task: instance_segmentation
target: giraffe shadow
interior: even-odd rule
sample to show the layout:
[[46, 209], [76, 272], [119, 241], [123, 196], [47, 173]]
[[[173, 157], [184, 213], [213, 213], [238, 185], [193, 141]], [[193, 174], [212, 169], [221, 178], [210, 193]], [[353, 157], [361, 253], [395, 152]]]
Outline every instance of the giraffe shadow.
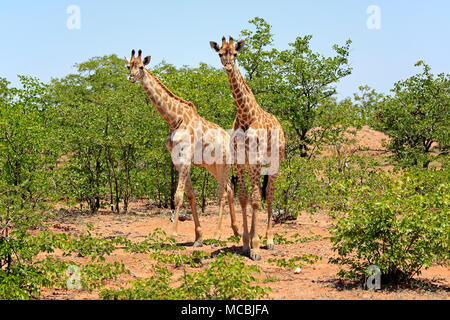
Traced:
[[231, 253], [233, 255], [247, 256], [243, 253], [243, 246], [238, 246], [234, 245], [230, 247], [224, 247], [216, 250], [211, 253], [211, 257], [213, 258], [218, 256], [218, 255]]
[[189, 241], [187, 242], [177, 243], [176, 246], [179, 247], [192, 247], [194, 246], [194, 242], [193, 241]]

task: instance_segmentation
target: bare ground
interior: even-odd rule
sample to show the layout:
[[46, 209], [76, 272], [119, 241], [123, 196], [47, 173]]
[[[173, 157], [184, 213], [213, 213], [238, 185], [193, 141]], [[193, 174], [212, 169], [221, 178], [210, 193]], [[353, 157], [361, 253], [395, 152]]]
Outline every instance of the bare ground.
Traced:
[[[300, 243], [277, 245], [273, 251], [262, 249], [262, 260], [256, 263], [249, 259], [245, 259], [247, 265], [257, 264], [261, 270], [260, 279], [263, 286], [268, 286], [272, 289], [269, 298], [282, 300], [321, 299], [431, 299], [449, 300], [450, 296], [450, 267], [434, 266], [422, 272], [413, 285], [407, 288], [402, 288], [367, 291], [350, 282], [344, 282], [337, 279], [338, 266], [328, 263], [328, 259], [334, 256], [328, 230], [333, 224], [332, 220], [324, 211], [313, 214], [305, 213], [295, 221], [275, 225], [274, 232], [292, 241], [295, 233], [305, 237], [322, 236], [318, 239]], [[170, 211], [152, 208], [143, 200], [131, 202], [129, 215], [112, 214], [103, 210], [97, 215], [73, 214], [61, 215], [51, 223], [53, 232], [77, 233], [85, 230], [88, 223], [93, 225], [94, 233], [98, 233], [105, 237], [124, 236], [133, 241], [142, 241], [144, 237], [157, 228], [164, 230], [169, 236], [171, 230]], [[364, 126], [355, 136], [348, 136], [352, 141], [342, 148], [343, 154], [352, 153], [363, 148], [366, 155], [375, 156], [384, 153], [382, 141], [388, 136]], [[152, 261], [148, 254], [126, 253], [120, 248], [107, 257], [106, 262], [122, 261], [135, 277], [146, 277], [152, 274]], [[300, 273], [296, 274], [291, 269], [278, 267], [272, 263], [268, 263], [268, 259], [292, 258], [305, 254], [314, 254], [322, 259], [311, 265], [305, 264]], [[98, 299], [98, 293], [73, 290], [47, 290], [43, 290], [43, 299]], [[205, 213], [200, 216], [204, 239], [212, 239], [217, 223], [217, 206], [213, 205], [209, 205]], [[179, 236], [176, 242], [185, 246], [187, 253], [198, 249], [191, 246], [194, 239], [194, 223], [190, 220], [179, 223]], [[217, 253], [221, 251], [229, 251], [240, 254], [241, 245], [229, 242], [223, 247], [204, 245], [201, 250], [211, 253]], [[221, 240], [226, 240], [232, 235], [227, 207]], [[267, 218], [263, 211], [258, 218], [259, 234], [264, 235]], [[111, 285], [117, 286], [134, 278], [127, 275]], [[240, 207], [236, 201], [235, 206], [239, 227], [242, 220]], [[72, 257], [77, 263], [89, 263], [88, 258]], [[182, 269], [171, 268], [175, 277], [182, 277]], [[268, 277], [276, 281], [263, 283]], [[332, 147], [325, 153], [335, 152]]]
[[[257, 264], [261, 270], [260, 278], [262, 286], [269, 286], [272, 290], [268, 298], [283, 300], [320, 299], [437, 299], [448, 300], [450, 296], [450, 267], [436, 266], [424, 271], [411, 288], [403, 288], [367, 291], [352, 283], [339, 281], [336, 276], [339, 268], [327, 262], [334, 255], [329, 237], [328, 229], [333, 223], [330, 217], [324, 213], [309, 214], [305, 213], [295, 221], [275, 225], [274, 232], [290, 240], [294, 240], [293, 234], [299, 234], [304, 237], [322, 236], [318, 239], [300, 243], [277, 245], [273, 251], [262, 249], [262, 260], [256, 263], [246, 257], [246, 265]], [[170, 211], [149, 210], [145, 202], [139, 201], [132, 204], [132, 211], [127, 215], [115, 215], [104, 212], [96, 215], [67, 215], [54, 222], [52, 231], [72, 233], [84, 231], [88, 223], [93, 225], [94, 232], [106, 237], [126, 235], [132, 241], [142, 241], [144, 237], [157, 228], [163, 229], [169, 236], [171, 230]], [[150, 277], [153, 262], [148, 254], [126, 253], [120, 248], [107, 257], [106, 262], [122, 261], [135, 277]], [[322, 259], [311, 265], [305, 264], [300, 273], [296, 274], [288, 268], [277, 267], [274, 263], [268, 263], [268, 259], [292, 258], [305, 254], [315, 254]], [[43, 291], [43, 299], [98, 299], [98, 293], [73, 290], [47, 290]], [[176, 243], [184, 245], [187, 253], [199, 249], [191, 247], [194, 240], [193, 221], [179, 222], [179, 236]], [[205, 239], [212, 239], [217, 225], [217, 207], [209, 206], [208, 210], [200, 217]], [[204, 245], [201, 250], [210, 253], [217, 253], [221, 251], [229, 251], [240, 254], [241, 245], [229, 242], [223, 247]], [[233, 235], [227, 214], [224, 218], [224, 225], [221, 239], [225, 240]], [[258, 220], [261, 235], [265, 233], [266, 217], [262, 213]], [[170, 267], [176, 278], [182, 277], [182, 269]], [[114, 285], [123, 284], [133, 278], [128, 276], [119, 279], [117, 283], [110, 283]], [[90, 259], [77, 257], [70, 258], [78, 263], [87, 263]], [[238, 221], [241, 226], [240, 207], [236, 205]], [[276, 278], [274, 282], [262, 283], [268, 277]]]

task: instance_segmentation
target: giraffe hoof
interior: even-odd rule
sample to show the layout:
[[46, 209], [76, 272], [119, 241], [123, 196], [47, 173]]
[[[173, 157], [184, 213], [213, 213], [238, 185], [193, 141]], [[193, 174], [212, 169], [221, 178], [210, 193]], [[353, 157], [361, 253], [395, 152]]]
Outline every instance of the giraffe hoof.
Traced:
[[267, 244], [267, 249], [270, 250], [274, 250], [274, 244], [270, 243], [271, 244]]
[[242, 253], [244, 256], [250, 257], [250, 248], [243, 248]]
[[256, 253], [251, 253], [250, 257], [253, 261], [257, 261], [261, 260], [261, 258], [260, 254]]
[[194, 242], [193, 247], [202, 247], [203, 245], [203, 244], [202, 240], [198, 240]]

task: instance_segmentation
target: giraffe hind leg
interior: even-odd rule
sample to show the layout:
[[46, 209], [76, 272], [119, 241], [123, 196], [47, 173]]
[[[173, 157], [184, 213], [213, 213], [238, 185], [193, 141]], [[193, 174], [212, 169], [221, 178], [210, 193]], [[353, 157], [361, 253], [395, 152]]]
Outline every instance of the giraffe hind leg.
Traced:
[[277, 175], [271, 175], [270, 177], [269, 175], [268, 183], [266, 191], [267, 207], [267, 211], [268, 215], [267, 220], [267, 228], [266, 232], [267, 242], [267, 249], [269, 250], [273, 250], [274, 248], [274, 243], [272, 225], [273, 225], [272, 218], [272, 205], [274, 197], [274, 188], [277, 177]]

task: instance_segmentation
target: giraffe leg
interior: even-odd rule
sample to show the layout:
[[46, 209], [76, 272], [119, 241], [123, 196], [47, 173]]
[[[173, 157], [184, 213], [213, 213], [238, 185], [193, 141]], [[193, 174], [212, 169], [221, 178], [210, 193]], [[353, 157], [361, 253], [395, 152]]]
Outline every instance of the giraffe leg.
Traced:
[[184, 194], [185, 187], [187, 178], [189, 175], [190, 166], [186, 165], [175, 166], [179, 172], [179, 175], [178, 184], [176, 192], [174, 196], [175, 214], [173, 223], [173, 227], [171, 237], [174, 238], [178, 236], [178, 225], [179, 213], [183, 202]]
[[231, 225], [234, 235], [235, 236], [240, 237], [241, 235], [239, 232], [238, 226], [236, 220], [235, 210], [234, 205], [234, 192], [230, 182], [227, 178], [226, 180], [226, 185], [227, 185], [226, 189], [228, 201], [229, 209], [230, 211]]
[[235, 236], [240, 236], [237, 225], [234, 207], [234, 193], [230, 182], [228, 178], [229, 165], [221, 165], [216, 167], [217, 176], [217, 180], [219, 183], [219, 224], [215, 236], [216, 239], [219, 239], [221, 234], [221, 226], [223, 214], [225, 206], [225, 195], [227, 195], [229, 208], [230, 210], [231, 227]]
[[261, 165], [254, 165], [249, 167], [249, 171], [250, 179], [252, 190], [251, 198], [252, 214], [252, 224], [250, 232], [250, 235], [252, 246], [250, 254], [250, 258], [255, 261], [261, 260], [260, 249], [260, 243], [257, 226], [257, 216], [260, 209], [261, 202], [260, 189], [260, 183]]
[[191, 179], [189, 175], [188, 175], [186, 179], [186, 191], [187, 197], [190, 203], [192, 213], [194, 221], [195, 227], [195, 241], [193, 246], [195, 247], [199, 247], [203, 246], [202, 237], [202, 230], [199, 219], [196, 207], [196, 200], [194, 190], [192, 186]]
[[222, 224], [223, 214], [225, 202], [225, 186], [226, 188], [224, 177], [225, 179], [223, 172], [220, 171], [224, 170], [218, 166], [216, 172], [218, 184], [219, 207], [219, 216], [218, 225], [214, 235], [215, 240], [216, 239], [220, 239], [222, 230]]
[[247, 192], [245, 180], [245, 165], [235, 165], [235, 170], [238, 177], [239, 188], [239, 192], [238, 196], [242, 211], [243, 221], [243, 232], [242, 236], [243, 244], [243, 255], [250, 255], [250, 239], [248, 230], [247, 213], [248, 194]]
[[273, 225], [272, 220], [272, 205], [274, 197], [274, 190], [275, 182], [277, 178], [277, 175], [270, 175], [269, 178], [267, 187], [266, 191], [267, 209], [268, 216], [267, 227], [266, 235], [267, 239], [267, 249], [269, 250], [273, 250], [274, 248], [273, 234], [272, 225]]

